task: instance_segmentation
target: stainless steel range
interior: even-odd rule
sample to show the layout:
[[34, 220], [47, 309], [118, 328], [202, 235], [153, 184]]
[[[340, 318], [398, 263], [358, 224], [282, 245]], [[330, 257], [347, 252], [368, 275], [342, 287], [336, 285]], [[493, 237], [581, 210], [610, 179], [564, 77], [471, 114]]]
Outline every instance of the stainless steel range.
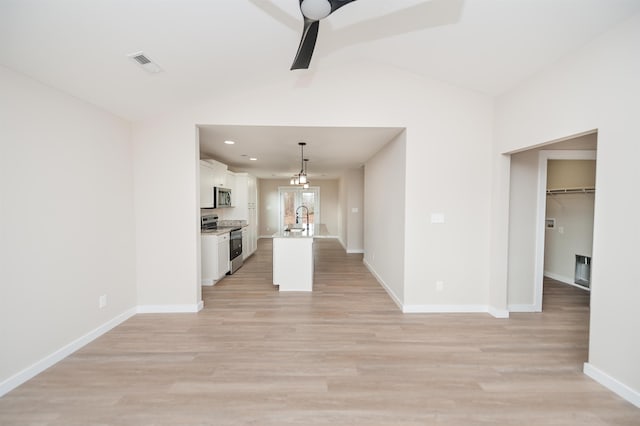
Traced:
[[229, 231], [230, 235], [229, 239], [230, 267], [229, 274], [233, 274], [243, 265], [242, 244], [242, 228], [238, 226], [219, 226], [218, 223], [219, 219], [217, 214], [212, 214], [208, 215], [201, 216], [201, 231], [213, 231], [218, 230]]

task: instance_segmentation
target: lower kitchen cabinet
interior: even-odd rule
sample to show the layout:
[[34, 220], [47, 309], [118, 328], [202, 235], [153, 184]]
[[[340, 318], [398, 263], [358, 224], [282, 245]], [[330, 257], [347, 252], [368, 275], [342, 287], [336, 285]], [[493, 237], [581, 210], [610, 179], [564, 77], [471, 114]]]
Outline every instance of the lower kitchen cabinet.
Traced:
[[201, 234], [201, 284], [205, 286], [212, 286], [229, 272], [229, 232], [220, 235], [210, 234]]

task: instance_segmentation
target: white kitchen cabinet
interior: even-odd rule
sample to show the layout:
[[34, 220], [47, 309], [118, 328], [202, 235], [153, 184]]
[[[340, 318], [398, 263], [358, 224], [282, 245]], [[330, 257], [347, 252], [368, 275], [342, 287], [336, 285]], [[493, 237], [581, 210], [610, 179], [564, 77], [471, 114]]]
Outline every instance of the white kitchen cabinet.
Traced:
[[226, 165], [214, 160], [211, 159], [207, 160], [200, 160], [200, 208], [213, 208], [213, 187], [217, 186], [226, 187], [228, 170]]
[[226, 274], [229, 270], [229, 232], [221, 235], [209, 234], [201, 234], [201, 284], [205, 286], [212, 286]]
[[229, 240], [230, 236], [229, 233], [227, 233], [218, 236], [218, 279], [221, 279], [230, 269], [230, 259], [229, 261], [230, 253]]
[[246, 248], [247, 257], [255, 252], [257, 248], [257, 238], [258, 240], [257, 231], [257, 211], [256, 207], [250, 207], [248, 210], [249, 217], [248, 218], [248, 226], [246, 227], [247, 233], [247, 241], [246, 245], [243, 245], [243, 252], [245, 246]]
[[247, 207], [247, 181], [248, 177], [247, 173], [235, 173], [233, 177], [234, 181], [232, 191], [232, 204], [234, 207], [231, 211], [225, 212], [225, 219], [238, 220], [248, 220]]
[[243, 258], [245, 259], [255, 252], [257, 248], [258, 228], [257, 199], [257, 179], [253, 176], [246, 173], [235, 173], [233, 176], [235, 180], [233, 187], [232, 198], [233, 209], [227, 209], [224, 213], [224, 220], [243, 220], [247, 222], [247, 226], [243, 232]]
[[227, 169], [227, 165], [214, 160], [205, 160], [210, 164], [211, 164], [214, 170], [213, 186], [226, 187], [227, 183], [227, 175], [228, 171]]
[[214, 168], [208, 163], [200, 160], [200, 208], [213, 208], [213, 199], [214, 175]]

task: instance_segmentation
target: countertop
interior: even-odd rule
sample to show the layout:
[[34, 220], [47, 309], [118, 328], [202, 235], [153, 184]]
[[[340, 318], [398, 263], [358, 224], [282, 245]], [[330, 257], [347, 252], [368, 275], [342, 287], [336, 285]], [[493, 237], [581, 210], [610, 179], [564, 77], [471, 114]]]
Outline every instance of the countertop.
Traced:
[[232, 229], [243, 228], [247, 226], [247, 225], [242, 226], [238, 225], [239, 226], [221, 226], [216, 229], [212, 229], [203, 231], [201, 231], [201, 235], [212, 235], [214, 236], [223, 235], [230, 232]]
[[309, 229], [311, 230], [304, 230], [299, 232], [281, 231], [274, 234], [273, 233], [273, 238], [312, 238], [314, 237], [314, 233], [313, 229]]

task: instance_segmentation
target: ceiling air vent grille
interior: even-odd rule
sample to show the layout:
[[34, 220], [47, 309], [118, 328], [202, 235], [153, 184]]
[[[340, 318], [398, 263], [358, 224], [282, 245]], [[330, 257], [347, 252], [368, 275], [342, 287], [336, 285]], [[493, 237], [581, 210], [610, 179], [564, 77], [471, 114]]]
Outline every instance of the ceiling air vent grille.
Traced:
[[137, 52], [126, 55], [137, 63], [146, 71], [150, 73], [158, 73], [162, 71], [161, 67], [150, 59], [142, 52]]
[[133, 57], [134, 60], [140, 64], [143, 65], [150, 63], [152, 62], [145, 56], [141, 54]]

